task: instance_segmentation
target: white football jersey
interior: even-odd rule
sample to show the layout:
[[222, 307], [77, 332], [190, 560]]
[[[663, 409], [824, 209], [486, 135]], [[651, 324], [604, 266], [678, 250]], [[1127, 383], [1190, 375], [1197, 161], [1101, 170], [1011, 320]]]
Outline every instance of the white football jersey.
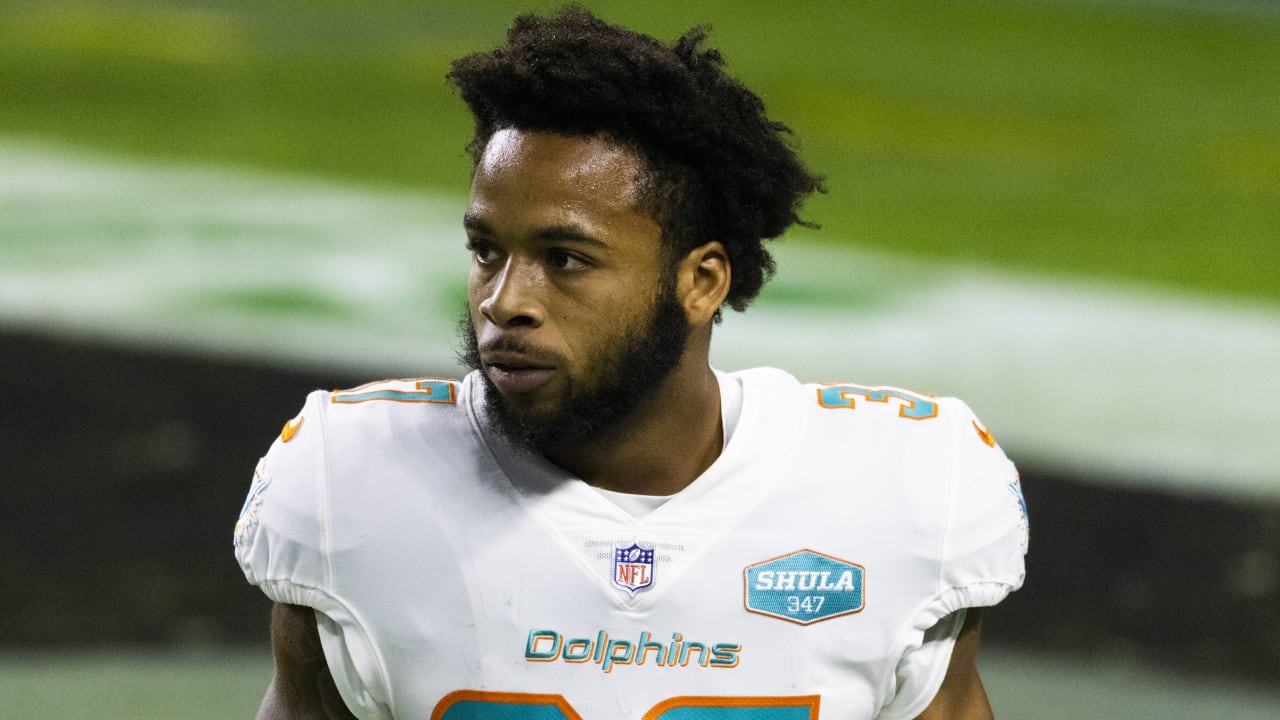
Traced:
[[912, 718], [928, 705], [944, 676], [964, 608], [993, 605], [1022, 584], [1028, 524], [1015, 469], [962, 402], [880, 387], [804, 384], [776, 369], [717, 375], [723, 383], [740, 383], [741, 412], [720, 458], [687, 488], [638, 518], [567, 472], [485, 430], [482, 384], [474, 373], [461, 382], [431, 379], [384, 381], [345, 391], [314, 393], [259, 464], [235, 534], [236, 554], [248, 579], [275, 601], [315, 607], [327, 661], [347, 704], [358, 717], [451, 720], [781, 720]]

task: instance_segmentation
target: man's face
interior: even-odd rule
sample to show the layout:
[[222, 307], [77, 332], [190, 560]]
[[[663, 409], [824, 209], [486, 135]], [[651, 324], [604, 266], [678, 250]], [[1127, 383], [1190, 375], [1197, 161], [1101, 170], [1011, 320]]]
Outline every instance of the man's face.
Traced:
[[642, 161], [626, 149], [601, 138], [572, 138], [546, 133], [504, 130], [493, 135], [477, 165], [465, 224], [473, 257], [468, 284], [468, 312], [464, 322], [465, 361], [484, 375], [489, 413], [502, 433], [536, 449], [608, 438], [681, 359], [689, 324], [674, 292], [674, 270], [662, 259], [659, 224], [639, 209], [637, 182]]

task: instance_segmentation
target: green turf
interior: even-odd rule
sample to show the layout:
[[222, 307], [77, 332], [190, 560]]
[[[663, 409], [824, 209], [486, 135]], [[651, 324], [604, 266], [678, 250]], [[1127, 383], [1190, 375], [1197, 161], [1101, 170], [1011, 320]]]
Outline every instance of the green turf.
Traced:
[[[705, 2], [658, 0], [646, 3], [587, 2], [607, 17], [668, 38], [693, 23], [709, 21], [734, 70], [762, 93], [775, 116], [795, 126], [807, 159], [828, 176], [831, 194], [812, 203], [809, 214], [826, 228], [799, 236], [1062, 274], [1126, 279], [1280, 301], [1280, 10], [1273, 4], [1230, 3], [1229, 11], [1213, 12], [1147, 3], [941, 2]], [[377, 183], [463, 192], [468, 169], [461, 150], [470, 122], [442, 81], [449, 57], [496, 43], [515, 8], [549, 6], [547, 2], [365, 2], [186, 0], [166, 3], [8, 0], [0, 17], [0, 133], [55, 139], [130, 154], [272, 168]]]
[[182, 653], [150, 650], [146, 651], [44, 653], [32, 656], [0, 655], [0, 716], [14, 720], [36, 720], [48, 718], [63, 720], [216, 720], [253, 717], [273, 671], [269, 651], [255, 653], [241, 652]]

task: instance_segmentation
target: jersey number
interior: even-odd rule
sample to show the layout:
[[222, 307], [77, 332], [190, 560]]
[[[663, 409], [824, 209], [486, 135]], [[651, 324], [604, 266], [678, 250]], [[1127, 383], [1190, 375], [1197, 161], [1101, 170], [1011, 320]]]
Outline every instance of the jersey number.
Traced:
[[335, 390], [330, 397], [330, 402], [336, 404], [351, 404], [379, 400], [416, 403], [456, 404], [457, 400], [454, 390], [454, 383], [445, 380], [425, 379], [425, 380], [381, 381], [350, 390]]
[[936, 417], [938, 413], [938, 404], [927, 397], [899, 389], [878, 387], [874, 388], [851, 385], [833, 385], [818, 388], [817, 393], [818, 402], [822, 407], [834, 409], [840, 408], [855, 409], [855, 396], [859, 396], [870, 402], [887, 403], [891, 397], [899, 403], [899, 417], [915, 420], [926, 420]]
[[[746, 697], [680, 696], [658, 703], [643, 716], [642, 720], [818, 720], [819, 695], [788, 697]], [[462, 690], [448, 694], [435, 706], [431, 720], [584, 720], [561, 695]]]

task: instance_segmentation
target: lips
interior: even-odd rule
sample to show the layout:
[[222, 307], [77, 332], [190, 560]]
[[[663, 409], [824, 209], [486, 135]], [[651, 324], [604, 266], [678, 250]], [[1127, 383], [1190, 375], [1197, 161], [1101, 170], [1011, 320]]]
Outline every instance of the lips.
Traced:
[[527, 394], [535, 391], [550, 381], [553, 371], [548, 368], [521, 368], [496, 365], [486, 365], [488, 377], [499, 390], [505, 394]]
[[507, 353], [498, 353], [482, 357], [483, 367], [490, 381], [505, 395], [516, 395], [532, 393], [551, 381], [555, 371], [550, 363], [523, 354]]

